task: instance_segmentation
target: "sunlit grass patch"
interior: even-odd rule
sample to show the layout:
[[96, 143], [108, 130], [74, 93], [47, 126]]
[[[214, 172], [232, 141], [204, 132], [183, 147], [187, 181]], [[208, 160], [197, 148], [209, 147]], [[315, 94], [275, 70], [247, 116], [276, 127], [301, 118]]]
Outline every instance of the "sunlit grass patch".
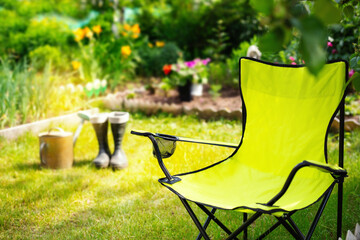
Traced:
[[[197, 234], [196, 228], [177, 197], [158, 183], [157, 179], [164, 176], [152, 155], [152, 146], [148, 139], [129, 134], [131, 129], [137, 129], [205, 139], [231, 142], [236, 143], [240, 141], [241, 131], [241, 122], [227, 120], [206, 122], [193, 117], [184, 116], [175, 118], [164, 115], [146, 118], [142, 115], [134, 114], [129, 122], [123, 142], [123, 146], [129, 161], [129, 168], [119, 171], [108, 169], [97, 170], [92, 164], [98, 149], [94, 131], [90, 123], [85, 124], [74, 151], [75, 163], [71, 169], [54, 171], [40, 168], [38, 137], [30, 134], [22, 137], [16, 141], [9, 142], [4, 139], [0, 140], [1, 153], [0, 160], [0, 238], [21, 239], [61, 239], [65, 238], [76, 239], [83, 238], [112, 239], [194, 239]], [[345, 165], [349, 172], [350, 177], [345, 180], [344, 229], [352, 229], [359, 220], [360, 206], [359, 190], [360, 170], [359, 152], [360, 148], [359, 131], [347, 136], [347, 149]], [[186, 143], [179, 143], [173, 157], [164, 160], [171, 174], [197, 169], [223, 159], [232, 153], [233, 149]], [[328, 239], [336, 234], [336, 198], [333, 194], [319, 223], [319, 228], [315, 232], [314, 239]], [[234, 229], [242, 223], [242, 214], [228, 211], [218, 211], [217, 215], [230, 229]], [[316, 206], [294, 215], [294, 219], [304, 231], [309, 227], [311, 218], [317, 211]], [[263, 217], [249, 228], [249, 234], [251, 239], [257, 236], [274, 222], [273, 218]], [[209, 231], [212, 239], [222, 239], [227, 236], [216, 225], [210, 224]], [[280, 227], [271, 235], [269, 239], [291, 239], [290, 235]], [[335, 144], [330, 141], [330, 159], [336, 155]], [[113, 149], [112, 135], [109, 130], [110, 149]], [[207, 217], [198, 210], [194, 211], [200, 214], [201, 222]], [[65, 130], [74, 131], [75, 127], [69, 128], [62, 126]]]

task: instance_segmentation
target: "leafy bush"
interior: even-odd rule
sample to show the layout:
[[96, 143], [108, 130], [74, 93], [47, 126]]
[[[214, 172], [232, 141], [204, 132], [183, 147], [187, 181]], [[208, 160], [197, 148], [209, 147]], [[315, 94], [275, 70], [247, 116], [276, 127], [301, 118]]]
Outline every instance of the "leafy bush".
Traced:
[[15, 11], [4, 9], [0, 11], [0, 23], [1, 21], [0, 28], [0, 55], [3, 56], [14, 53], [14, 49], [15, 48], [11, 47], [11, 43], [15, 40], [16, 41], [18, 41], [13, 38], [14, 34], [19, 33], [25, 32], [28, 26], [28, 22], [26, 18], [23, 17], [18, 15]]
[[41, 46], [49, 45], [50, 46], [56, 46], [62, 49], [67, 49], [68, 39], [72, 33], [67, 27], [60, 23], [54, 20], [46, 19], [46, 18], [41, 21], [32, 20], [25, 32], [11, 32], [9, 38], [11, 38], [11, 41], [7, 43], [7, 49], [11, 50], [12, 54], [19, 58], [27, 56], [30, 52]]
[[136, 71], [140, 74], [144, 76], [161, 76], [163, 75], [162, 71], [162, 67], [166, 64], [172, 64], [176, 62], [179, 57], [180, 50], [175, 43], [168, 42], [162, 47], [155, 47], [157, 46], [149, 47], [153, 44], [147, 45], [143, 45], [139, 50], [139, 56], [141, 60]]
[[52, 67], [59, 68], [62, 66], [61, 61], [61, 54], [58, 48], [47, 45], [43, 46], [41, 46], [30, 52], [29, 56], [35, 68], [41, 70], [50, 62]]
[[196, 57], [208, 57], [213, 58], [213, 56], [208, 56], [204, 51], [209, 45], [208, 40], [214, 38], [214, 31], [218, 26], [219, 19], [223, 22], [224, 31], [229, 38], [227, 47], [220, 54], [231, 54], [231, 49], [242, 41], [249, 40], [253, 35], [262, 31], [255, 17], [255, 11], [251, 9], [246, 1], [236, 1], [230, 0], [216, 1], [210, 3], [203, 1], [177, 0], [171, 2], [171, 9], [166, 8], [161, 11], [161, 15], [156, 15], [152, 13], [152, 9], [147, 9], [138, 14], [137, 20], [143, 28], [143, 33], [149, 36], [149, 40], [162, 39], [171, 42], [175, 42], [184, 52], [184, 59], [192, 59]]

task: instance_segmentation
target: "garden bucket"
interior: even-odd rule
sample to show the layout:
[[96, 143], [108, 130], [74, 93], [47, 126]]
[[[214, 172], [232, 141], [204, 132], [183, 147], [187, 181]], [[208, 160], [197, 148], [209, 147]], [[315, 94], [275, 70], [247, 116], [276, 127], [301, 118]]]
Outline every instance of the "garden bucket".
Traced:
[[[39, 134], [40, 148], [40, 155], [41, 165], [46, 168], [55, 169], [62, 169], [71, 168], [73, 164], [73, 134], [70, 132], [66, 132], [60, 128], [51, 128], [48, 132]], [[57, 131], [52, 131], [56, 129]]]

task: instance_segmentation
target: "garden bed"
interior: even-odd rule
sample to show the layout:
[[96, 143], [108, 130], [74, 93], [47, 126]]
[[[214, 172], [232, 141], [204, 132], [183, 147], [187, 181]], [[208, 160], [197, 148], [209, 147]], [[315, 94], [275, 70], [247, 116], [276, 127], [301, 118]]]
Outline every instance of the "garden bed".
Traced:
[[[171, 90], [166, 93], [164, 91], [158, 90], [153, 93], [152, 92], [141, 87], [132, 90], [125, 88], [125, 89], [114, 94], [108, 94], [103, 100], [106, 107], [111, 110], [123, 110], [131, 112], [141, 111], [149, 115], [155, 114], [160, 111], [163, 112], [170, 113], [176, 116], [182, 114], [196, 115], [203, 119], [217, 119], [221, 118], [232, 119], [242, 119], [242, 111], [241, 107], [242, 103], [240, 94], [238, 89], [229, 87], [225, 87], [219, 92], [219, 96], [215, 97], [210, 94], [210, 90], [208, 85], [205, 85], [203, 96], [199, 97], [194, 97], [192, 101], [188, 102], [181, 102], [177, 91]], [[345, 131], [351, 131], [360, 127], [360, 119], [359, 115], [350, 115], [345, 117]], [[339, 128], [339, 120], [336, 118], [331, 126], [333, 131], [337, 131]]]

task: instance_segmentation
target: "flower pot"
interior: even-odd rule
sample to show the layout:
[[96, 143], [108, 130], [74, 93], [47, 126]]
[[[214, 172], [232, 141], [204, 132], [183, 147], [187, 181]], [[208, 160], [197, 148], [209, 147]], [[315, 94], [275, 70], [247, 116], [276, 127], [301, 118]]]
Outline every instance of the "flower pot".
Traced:
[[203, 92], [203, 84], [199, 83], [193, 83], [191, 87], [191, 95], [194, 96], [202, 96]]
[[188, 102], [192, 100], [191, 91], [191, 86], [192, 84], [190, 79], [189, 78], [186, 82], [186, 84], [182, 86], [178, 86], [178, 89], [180, 100], [184, 102]]

